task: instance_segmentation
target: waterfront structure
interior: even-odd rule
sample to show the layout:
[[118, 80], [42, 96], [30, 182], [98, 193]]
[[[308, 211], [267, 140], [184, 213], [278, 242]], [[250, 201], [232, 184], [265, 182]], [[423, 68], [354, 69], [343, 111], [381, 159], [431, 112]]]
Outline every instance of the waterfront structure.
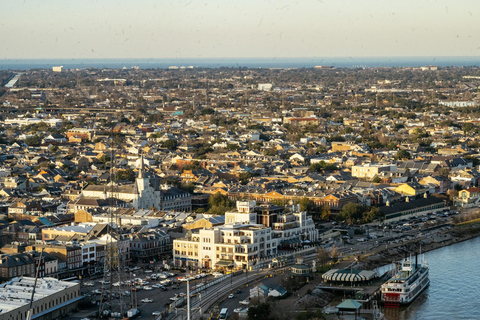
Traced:
[[414, 262], [412, 258], [404, 259], [401, 263], [401, 268], [394, 276], [381, 286], [381, 299], [387, 307], [397, 307], [400, 305], [410, 304], [421, 292], [427, 288], [430, 283], [429, 276], [429, 268], [427, 262], [419, 263], [418, 260], [418, 256], [416, 256]]
[[379, 207], [380, 211], [384, 214], [386, 221], [395, 221], [407, 218], [414, 216], [420, 216], [429, 214], [445, 208], [445, 203], [442, 199], [434, 197], [427, 197], [426, 193], [424, 198], [415, 199], [411, 199], [408, 197], [406, 197], [405, 202], [393, 202], [387, 201], [386, 205]]
[[[67, 315], [78, 307], [78, 303], [83, 297], [80, 292], [80, 283], [67, 282], [48, 277], [38, 279], [36, 284], [32, 307], [32, 319], [56, 319]], [[35, 281], [35, 278], [29, 277], [20, 277], [11, 280], [0, 285], [0, 319], [25, 319], [30, 308], [30, 302]]]
[[361, 283], [368, 283], [376, 277], [376, 273], [374, 271], [364, 270], [360, 270], [352, 268], [348, 268], [346, 269], [331, 269], [322, 275], [325, 282], [329, 282], [337, 284], [354, 285]]

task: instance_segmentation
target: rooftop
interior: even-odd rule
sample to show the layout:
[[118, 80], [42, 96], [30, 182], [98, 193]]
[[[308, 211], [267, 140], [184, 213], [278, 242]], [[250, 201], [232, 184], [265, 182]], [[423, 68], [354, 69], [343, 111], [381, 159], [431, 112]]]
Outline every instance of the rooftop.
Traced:
[[[0, 285], [0, 319], [3, 314], [22, 306], [29, 304], [30, 301], [35, 279], [31, 277], [22, 277], [18, 278], [15, 278], [7, 282]], [[65, 289], [74, 287], [79, 284], [47, 277], [38, 279], [35, 291], [34, 300], [35, 301], [39, 300]]]

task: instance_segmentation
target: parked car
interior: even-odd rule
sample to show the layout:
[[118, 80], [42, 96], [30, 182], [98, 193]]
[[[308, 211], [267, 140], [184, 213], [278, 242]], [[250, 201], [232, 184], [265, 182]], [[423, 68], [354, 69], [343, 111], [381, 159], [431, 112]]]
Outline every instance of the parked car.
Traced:
[[233, 299], [234, 298], [234, 294], [229, 294], [228, 297], [229, 299]]
[[154, 311], [153, 313], [152, 311], [152, 316], [160, 316], [162, 314], [161, 311]]
[[241, 300], [239, 303], [243, 305], [247, 305], [248, 307], [249, 303], [249, 300]]
[[144, 303], [149, 303], [153, 302], [153, 300], [148, 298], [145, 298], [140, 301]]

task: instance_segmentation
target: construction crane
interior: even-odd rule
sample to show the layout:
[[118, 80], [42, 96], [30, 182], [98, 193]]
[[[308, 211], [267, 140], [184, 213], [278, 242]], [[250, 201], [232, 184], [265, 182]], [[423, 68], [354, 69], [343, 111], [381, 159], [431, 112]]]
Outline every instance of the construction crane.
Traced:
[[42, 249], [38, 262], [37, 266], [36, 271], [33, 289], [32, 290], [32, 294], [31, 296], [29, 308], [27, 313], [26, 320], [31, 320], [33, 313], [33, 306], [34, 296], [38, 278], [40, 267], [42, 261], [43, 255], [43, 249]]

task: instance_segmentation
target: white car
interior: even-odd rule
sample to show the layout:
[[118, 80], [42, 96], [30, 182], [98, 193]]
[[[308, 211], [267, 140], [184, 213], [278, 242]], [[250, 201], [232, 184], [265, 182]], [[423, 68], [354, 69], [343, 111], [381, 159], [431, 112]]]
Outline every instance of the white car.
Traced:
[[153, 300], [146, 298], [145, 298], [140, 301], [144, 303], [149, 303], [153, 302]]
[[236, 313], [237, 313], [241, 312], [243, 308], [239, 307], [240, 308], [235, 308], [233, 312]]
[[238, 302], [243, 305], [247, 305], [248, 307], [249, 303], [249, 300], [243, 300]]
[[95, 286], [94, 285], [94, 283], [92, 282], [86, 282], [85, 281], [84, 286], [91, 287]]
[[170, 299], [171, 301], [175, 301], [179, 300], [179, 297], [177, 296], [172, 297]]
[[154, 289], [150, 286], [144, 286], [143, 289], [144, 290], [150, 291]]
[[229, 294], [228, 297], [230, 299], [234, 298], [234, 294]]
[[161, 315], [161, 311], [154, 311], [153, 313], [152, 311], [152, 316], [160, 316]]

